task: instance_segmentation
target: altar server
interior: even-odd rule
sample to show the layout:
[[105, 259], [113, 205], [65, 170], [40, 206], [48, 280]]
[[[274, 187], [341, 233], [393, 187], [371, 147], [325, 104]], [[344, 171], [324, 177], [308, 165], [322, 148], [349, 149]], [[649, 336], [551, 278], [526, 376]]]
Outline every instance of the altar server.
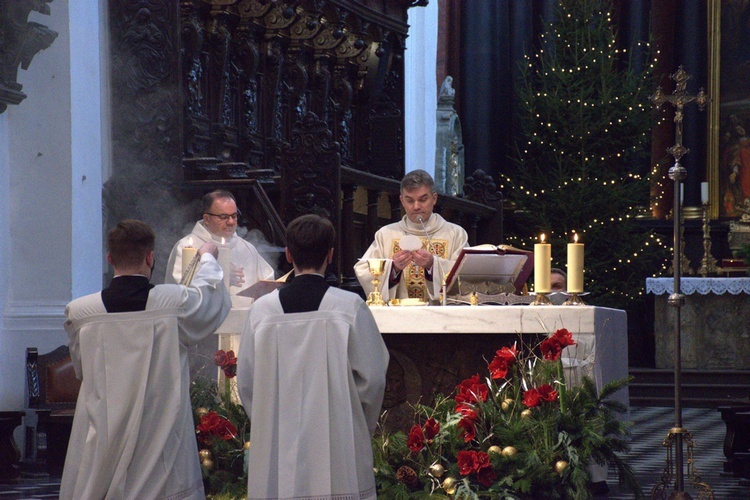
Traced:
[[376, 499], [371, 440], [382, 405], [389, 355], [370, 310], [357, 294], [328, 286], [324, 278], [325, 269], [332, 259], [335, 234], [331, 222], [316, 215], [305, 215], [290, 222], [287, 231], [286, 259], [294, 265], [295, 277], [288, 285], [258, 299], [252, 306], [241, 338], [237, 366], [237, 384], [242, 404], [250, 417], [251, 431], [248, 465], [248, 499], [291, 498], [341, 498]]
[[136, 220], [124, 220], [109, 232], [107, 259], [114, 269], [114, 277], [109, 287], [99, 292], [72, 301], [66, 309], [70, 351], [77, 377], [82, 380], [61, 484], [60, 499], [120, 498], [125, 499], [205, 498], [199, 461], [189, 393], [187, 347], [215, 331], [229, 312], [231, 301], [223, 282], [222, 271], [216, 260], [217, 246], [209, 241], [199, 248], [201, 264], [189, 287], [178, 285], [151, 285], [149, 281], [153, 270], [155, 234], [147, 224]]
[[236, 234], [239, 214], [235, 199], [231, 192], [224, 190], [215, 190], [205, 195], [202, 200], [203, 217], [196, 222], [190, 234], [179, 240], [172, 249], [167, 265], [165, 283], [181, 283], [183, 265], [182, 260], [183, 248], [189, 245], [197, 247], [206, 242], [211, 241], [218, 245], [222, 244], [230, 251], [231, 257], [230, 295], [235, 295], [263, 279], [274, 280], [274, 270], [263, 258], [252, 244]]
[[384, 300], [395, 298], [416, 298], [425, 301], [438, 299], [443, 281], [462, 249], [467, 246], [468, 236], [463, 228], [447, 221], [433, 211], [437, 198], [432, 177], [423, 170], [414, 170], [403, 177], [400, 189], [400, 200], [406, 214], [401, 221], [384, 226], [375, 233], [374, 241], [354, 268], [358, 280], [367, 295], [374, 290], [367, 259], [388, 259], [380, 291]]

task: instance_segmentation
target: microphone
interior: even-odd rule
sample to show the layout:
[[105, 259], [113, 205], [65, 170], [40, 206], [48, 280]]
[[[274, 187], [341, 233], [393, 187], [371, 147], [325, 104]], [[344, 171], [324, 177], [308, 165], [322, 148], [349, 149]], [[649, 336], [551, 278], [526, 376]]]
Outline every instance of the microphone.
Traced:
[[423, 222], [423, 218], [420, 214], [417, 219], [420, 224], [427, 239], [428, 243], [430, 247], [430, 252], [433, 256], [434, 262], [438, 267], [441, 273], [442, 277], [442, 298], [441, 305], [445, 306], [447, 303], [447, 293], [445, 279], [445, 274], [433, 244], [430, 236]]

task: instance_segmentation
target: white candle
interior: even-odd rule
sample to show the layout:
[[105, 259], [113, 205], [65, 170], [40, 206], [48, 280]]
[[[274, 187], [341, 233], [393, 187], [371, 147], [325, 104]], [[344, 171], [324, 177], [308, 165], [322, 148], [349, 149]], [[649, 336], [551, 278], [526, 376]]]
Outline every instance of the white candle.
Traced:
[[184, 277], [186, 273], [190, 263], [197, 254], [198, 249], [192, 246], [192, 238], [188, 244], [188, 245], [182, 248], [182, 276]]
[[571, 293], [583, 293], [584, 248], [584, 243], [578, 243], [578, 236], [575, 234], [573, 243], [568, 243], [567, 248], [567, 290]]
[[701, 185], [701, 200], [702, 204], [707, 204], [709, 200], [709, 197], [708, 182], [702, 182]]
[[540, 243], [534, 245], [534, 270], [535, 292], [538, 293], [550, 293], [550, 288], [551, 253], [551, 244], [544, 243], [545, 237], [544, 233], [540, 237]]
[[225, 245], [225, 240], [222, 236], [221, 245], [219, 248], [219, 253], [218, 262], [223, 271], [224, 277], [224, 282], [227, 289], [229, 290], [230, 284], [231, 260], [231, 251], [230, 247]]

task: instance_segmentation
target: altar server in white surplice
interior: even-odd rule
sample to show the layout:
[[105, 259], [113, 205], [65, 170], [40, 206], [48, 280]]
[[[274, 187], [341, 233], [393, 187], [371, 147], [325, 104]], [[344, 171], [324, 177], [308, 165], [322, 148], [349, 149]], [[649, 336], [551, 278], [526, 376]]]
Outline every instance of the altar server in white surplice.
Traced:
[[100, 292], [71, 301], [66, 310], [70, 351], [77, 377], [82, 380], [61, 484], [60, 499], [205, 499], [190, 401], [187, 346], [211, 334], [223, 321], [231, 308], [231, 300], [223, 282], [222, 271], [216, 260], [217, 246], [209, 242], [200, 247], [201, 265], [189, 287], [181, 285], [149, 285], [154, 259], [154, 233], [147, 224], [135, 220], [124, 220], [108, 233], [108, 257], [115, 274], [109, 287]]
[[466, 231], [458, 225], [448, 222], [433, 211], [437, 198], [432, 177], [423, 170], [414, 170], [402, 178], [400, 200], [406, 213], [401, 221], [387, 225], [377, 231], [372, 244], [354, 268], [358, 280], [367, 295], [374, 290], [367, 259], [387, 259], [385, 272], [381, 281], [380, 292], [384, 300], [414, 298], [426, 301], [438, 299], [443, 280], [463, 248], [467, 246], [468, 238]]
[[292, 221], [287, 228], [286, 258], [294, 264], [295, 277], [288, 285], [258, 299], [252, 306], [241, 338], [237, 366], [237, 384], [242, 404], [250, 417], [251, 431], [248, 466], [248, 499], [283, 499], [312, 498], [321, 500], [335, 498], [376, 499], [371, 441], [383, 400], [389, 355], [370, 310], [357, 294], [328, 286], [323, 276], [332, 258], [335, 235], [331, 222], [315, 215], [306, 215]]

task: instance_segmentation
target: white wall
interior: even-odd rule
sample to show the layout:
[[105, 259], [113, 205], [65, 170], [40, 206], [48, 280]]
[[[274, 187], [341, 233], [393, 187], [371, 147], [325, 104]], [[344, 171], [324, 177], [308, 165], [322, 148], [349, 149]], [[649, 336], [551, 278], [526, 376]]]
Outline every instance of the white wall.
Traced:
[[405, 167], [406, 172], [421, 168], [434, 175], [437, 94], [436, 73], [438, 10], [438, 1], [432, 1], [425, 7], [413, 7], [409, 9], [409, 35], [406, 41], [405, 64]]
[[[0, 267], [0, 286], [2, 313], [0, 335], [0, 410], [17, 410], [25, 407], [25, 347], [35, 346], [43, 353], [68, 342], [63, 327], [65, 305], [75, 295], [99, 289], [101, 285], [101, 177], [102, 166], [99, 43], [97, 34], [100, 21], [99, 4], [96, 0], [75, 0], [71, 6], [67, 0], [58, 0], [50, 4], [51, 16], [31, 12], [29, 20], [45, 25], [59, 34], [51, 47], [36, 54], [27, 71], [19, 69], [18, 80], [28, 97], [17, 106], [10, 106], [0, 118], [0, 141], [6, 154], [0, 153], [0, 178], [5, 190], [0, 205], [3, 263]], [[72, 18], [77, 20], [72, 27], [67, 21]]]

